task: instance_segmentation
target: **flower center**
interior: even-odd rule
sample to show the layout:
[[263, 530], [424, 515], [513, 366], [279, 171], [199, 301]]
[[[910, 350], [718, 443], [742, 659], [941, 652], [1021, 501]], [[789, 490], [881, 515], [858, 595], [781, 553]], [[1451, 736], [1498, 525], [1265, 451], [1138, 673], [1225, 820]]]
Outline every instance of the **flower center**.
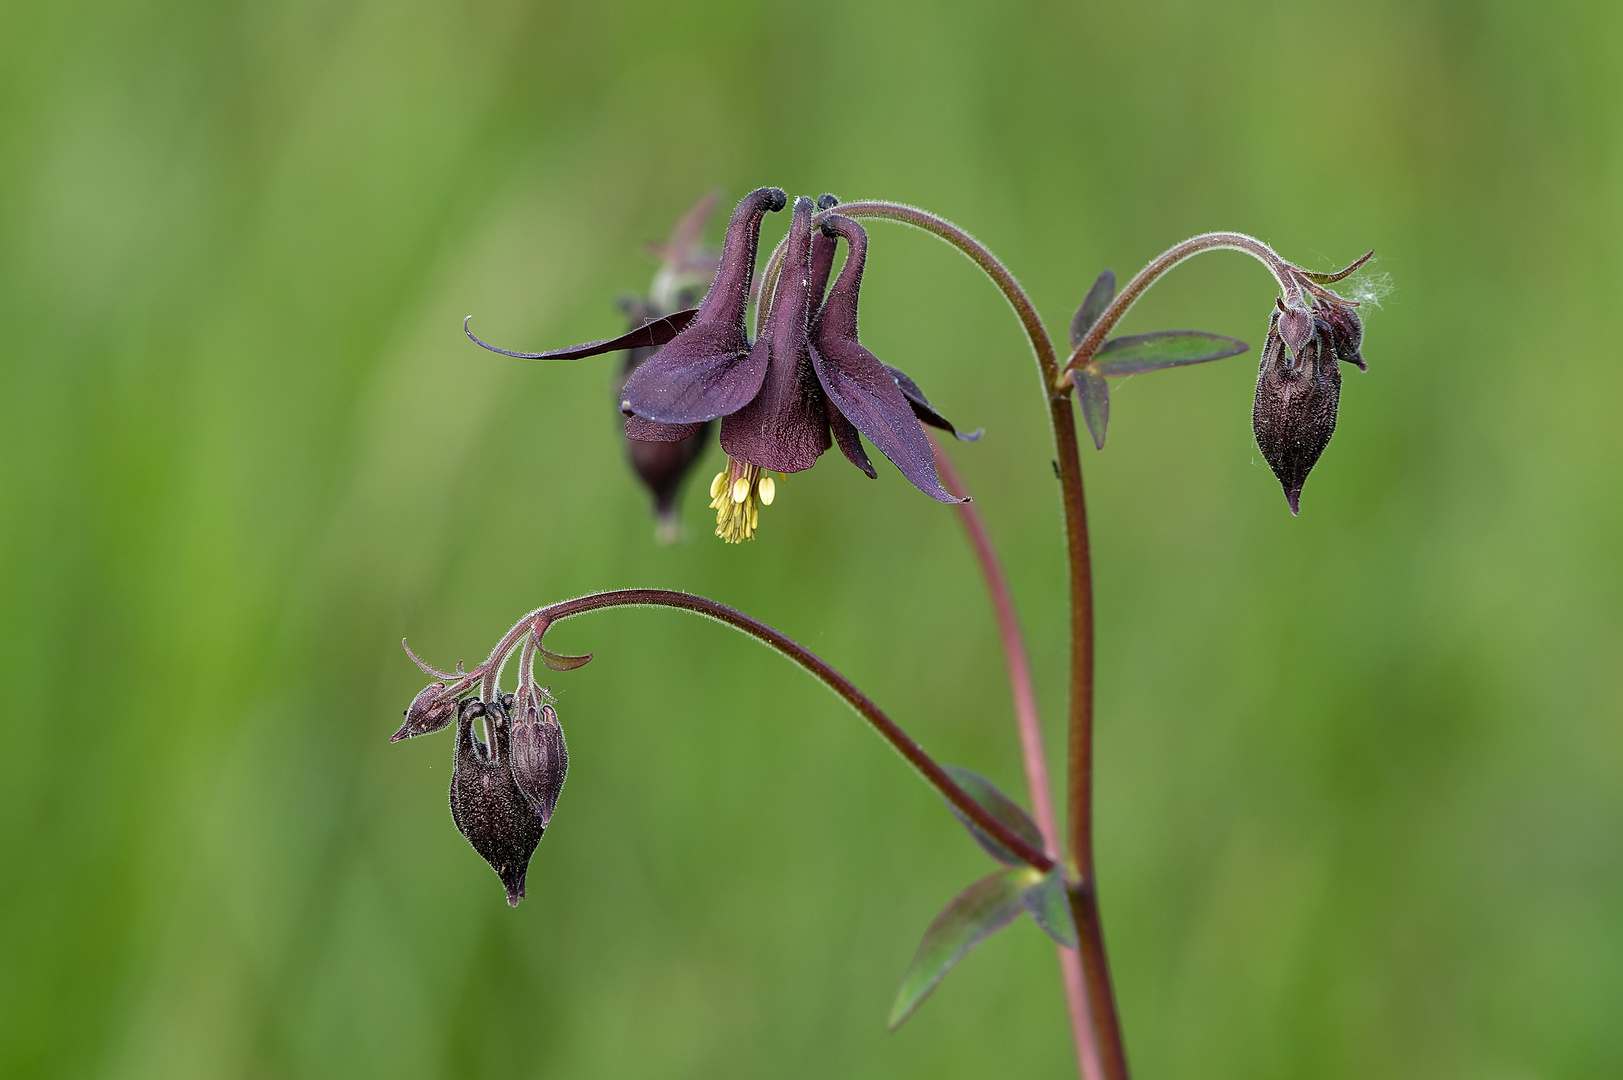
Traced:
[[711, 507], [717, 510], [716, 535], [728, 543], [738, 543], [752, 539], [758, 524], [760, 506], [771, 504], [774, 500], [776, 483], [771, 475], [765, 474], [759, 466], [729, 458], [728, 468], [715, 476], [710, 487]]

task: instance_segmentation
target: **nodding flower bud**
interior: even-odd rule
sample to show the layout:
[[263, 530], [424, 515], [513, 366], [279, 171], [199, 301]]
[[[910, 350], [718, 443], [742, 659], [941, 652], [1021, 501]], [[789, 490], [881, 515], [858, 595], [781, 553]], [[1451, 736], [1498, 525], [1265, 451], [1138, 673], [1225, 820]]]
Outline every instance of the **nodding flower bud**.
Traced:
[[1355, 365], [1362, 371], [1367, 371], [1367, 366], [1360, 353], [1363, 334], [1362, 320], [1354, 308], [1337, 304], [1325, 304], [1320, 310], [1320, 314], [1329, 331], [1330, 342], [1337, 360]]
[[511, 737], [513, 778], [544, 825], [550, 824], [568, 770], [568, 755], [564, 737], [555, 708], [542, 701], [541, 689], [531, 686], [521, 697], [514, 715]]
[[[455, 826], [498, 874], [505, 888], [509, 905], [516, 906], [525, 894], [525, 878], [529, 862], [545, 830], [545, 824], [515, 782], [511, 768], [511, 722], [507, 711], [500, 702], [481, 702], [469, 699], [459, 707], [449, 802]], [[488, 747], [474, 736], [473, 720], [483, 715], [490, 742]]]
[[1335, 428], [1341, 383], [1332, 329], [1325, 320], [1316, 320], [1311, 335], [1300, 350], [1289, 348], [1282, 326], [1291, 313], [1274, 312], [1261, 358], [1253, 414], [1254, 431], [1260, 450], [1281, 483], [1293, 515], [1298, 513], [1300, 494], [1306, 478], [1330, 440]]
[[442, 682], [434, 682], [419, 692], [405, 711], [405, 722], [391, 738], [391, 742], [435, 732], [448, 726], [457, 713], [457, 699], [453, 696], [444, 696], [446, 685]]

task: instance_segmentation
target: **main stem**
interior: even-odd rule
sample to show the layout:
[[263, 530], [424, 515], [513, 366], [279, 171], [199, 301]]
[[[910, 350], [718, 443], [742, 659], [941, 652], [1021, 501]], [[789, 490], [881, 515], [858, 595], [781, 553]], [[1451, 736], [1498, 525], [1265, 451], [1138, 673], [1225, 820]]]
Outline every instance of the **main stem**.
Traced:
[[[1049, 853], [1058, 853], [1061, 849], [1054, 813], [1040, 718], [1028, 655], [1005, 572], [976, 503], [967, 500], [955, 506], [976, 555], [993, 607], [1004, 653], [1030, 799], [1036, 821]], [[1103, 1080], [1097, 1041], [1094, 1035], [1079, 949], [1056, 946], [1079, 1069], [1083, 1080]], [[934, 435], [930, 436], [937, 469], [948, 491], [965, 498], [969, 489]]]
[[[1068, 724], [1068, 796], [1069, 868], [1067, 888], [1078, 935], [1084, 977], [1102, 1074], [1108, 1080], [1127, 1080], [1127, 1067], [1098, 910], [1092, 832], [1094, 643], [1093, 596], [1086, 507], [1075, 420], [1068, 383], [1061, 385], [1061, 369], [1052, 342], [1032, 303], [1010, 271], [984, 245], [956, 225], [926, 211], [901, 204], [875, 200], [846, 203], [813, 218], [818, 223], [829, 213], [894, 221], [928, 231], [962, 251], [998, 286], [1022, 323], [1036, 356], [1055, 439], [1065, 521], [1071, 606], [1071, 651]], [[764, 269], [762, 296], [767, 296], [783, 255], [781, 243]]]

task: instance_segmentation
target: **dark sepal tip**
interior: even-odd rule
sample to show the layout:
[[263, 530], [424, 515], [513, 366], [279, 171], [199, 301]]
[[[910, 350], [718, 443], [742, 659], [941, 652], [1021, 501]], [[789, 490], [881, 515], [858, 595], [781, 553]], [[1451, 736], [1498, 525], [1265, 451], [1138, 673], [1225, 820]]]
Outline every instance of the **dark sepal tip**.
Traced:
[[1293, 516], [1299, 516], [1299, 504], [1301, 488], [1299, 487], [1293, 490], [1286, 489], [1285, 494], [1289, 507]]

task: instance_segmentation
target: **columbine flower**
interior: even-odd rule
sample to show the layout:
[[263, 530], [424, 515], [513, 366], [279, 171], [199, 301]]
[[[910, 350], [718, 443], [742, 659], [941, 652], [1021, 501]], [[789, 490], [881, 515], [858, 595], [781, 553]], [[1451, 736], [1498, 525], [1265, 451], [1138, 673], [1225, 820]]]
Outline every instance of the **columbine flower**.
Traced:
[[[781, 275], [771, 298], [762, 338], [752, 343], [744, 325], [763, 217], [787, 205], [782, 189], [761, 188], [742, 199], [731, 217], [714, 283], [696, 311], [678, 312], [618, 338], [545, 353], [511, 355], [540, 359], [568, 359], [641, 346], [663, 345], [628, 378], [621, 399], [629, 438], [651, 442], [677, 442], [691, 437], [706, 422], [721, 418], [721, 442], [729, 457], [728, 467], [712, 482], [712, 505], [718, 509], [718, 534], [731, 543], [753, 538], [760, 506], [772, 503], [778, 475], [806, 470], [836, 441], [850, 460], [871, 477], [876, 474], [856, 435], [860, 431], [923, 492], [943, 502], [959, 502], [940, 485], [921, 422], [956, 433], [906, 375], [880, 364], [857, 340], [857, 301], [866, 254], [866, 235], [854, 221], [833, 214], [814, 241], [810, 199], [797, 200]], [[848, 243], [849, 257], [825, 302], [823, 295], [839, 237]]]
[[1355, 304], [1322, 287], [1346, 277], [1371, 257], [1367, 255], [1335, 274], [1318, 274], [1292, 267], [1290, 271], [1307, 302], [1305, 308], [1277, 302], [1262, 353], [1253, 412], [1253, 426], [1258, 445], [1282, 486], [1293, 515], [1298, 513], [1300, 496], [1305, 480], [1333, 435], [1337, 417], [1341, 379], [1338, 360], [1368, 370], [1361, 355], [1362, 325]]

